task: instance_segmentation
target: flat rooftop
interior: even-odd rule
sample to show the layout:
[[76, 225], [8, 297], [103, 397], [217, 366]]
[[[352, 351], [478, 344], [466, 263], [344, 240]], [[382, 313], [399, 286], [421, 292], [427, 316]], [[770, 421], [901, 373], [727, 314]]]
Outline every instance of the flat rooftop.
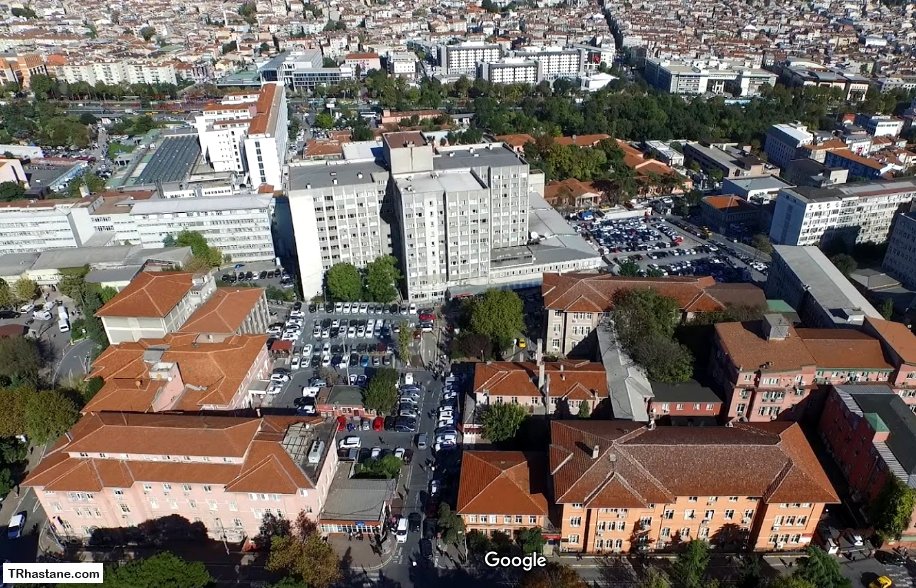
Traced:
[[134, 183], [140, 185], [151, 185], [160, 182], [174, 182], [186, 179], [200, 155], [201, 151], [196, 135], [186, 135], [184, 136], [164, 138], [149, 160], [145, 165]]
[[453, 192], [477, 190], [484, 190], [488, 188], [470, 171], [457, 171], [446, 173], [414, 173], [408, 177], [396, 178], [396, 182], [403, 195], [408, 188], [418, 193], [439, 192]]
[[306, 190], [310, 184], [312, 189], [332, 187], [336, 178], [338, 186], [363, 185], [386, 181], [389, 173], [387, 169], [374, 162], [323, 162], [316, 164], [289, 166], [289, 191]]
[[268, 209], [272, 204], [272, 197], [256, 195], [238, 195], [234, 196], [207, 196], [192, 198], [153, 199], [135, 202], [129, 213], [134, 215], [210, 211], [220, 211], [250, 209]]
[[501, 143], [488, 143], [490, 144], [440, 150], [440, 156], [433, 159], [434, 169], [444, 170], [460, 168], [481, 167], [504, 167], [525, 165], [525, 161], [516, 153]]

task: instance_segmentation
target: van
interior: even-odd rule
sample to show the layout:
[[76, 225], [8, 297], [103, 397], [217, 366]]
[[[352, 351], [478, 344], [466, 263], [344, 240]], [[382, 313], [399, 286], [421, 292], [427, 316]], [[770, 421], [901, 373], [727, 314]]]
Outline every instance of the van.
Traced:
[[61, 319], [58, 323], [60, 333], [70, 332], [70, 326], [69, 321], [65, 319]]
[[310, 450], [308, 454], [308, 464], [318, 464], [320, 461], [324, 451], [325, 447], [325, 442], [321, 440], [315, 440], [312, 445]]
[[69, 317], [68, 312], [63, 304], [58, 306], [58, 313], [59, 321], [63, 322], [64, 321], [68, 321]]
[[396, 542], [399, 543], [406, 543], [408, 535], [408, 521], [406, 517], [401, 517], [398, 521], [395, 532]]

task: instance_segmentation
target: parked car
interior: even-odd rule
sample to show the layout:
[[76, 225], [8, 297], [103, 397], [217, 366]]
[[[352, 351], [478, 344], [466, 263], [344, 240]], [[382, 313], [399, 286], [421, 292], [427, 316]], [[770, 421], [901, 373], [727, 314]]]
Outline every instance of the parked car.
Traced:
[[408, 514], [409, 532], [419, 532], [421, 529], [422, 519], [422, 515], [417, 512]]
[[23, 533], [27, 517], [27, 511], [20, 511], [11, 517], [8, 527], [8, 539], [18, 539]]
[[[352, 449], [361, 447], [361, 442], [360, 437], [353, 435], [342, 438], [339, 443], [340, 449]], [[340, 423], [340, 421], [337, 422]]]

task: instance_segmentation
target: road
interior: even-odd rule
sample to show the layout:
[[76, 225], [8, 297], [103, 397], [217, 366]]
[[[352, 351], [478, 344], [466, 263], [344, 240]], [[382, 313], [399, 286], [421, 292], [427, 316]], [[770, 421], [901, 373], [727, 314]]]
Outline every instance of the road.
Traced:
[[[47, 531], [47, 517], [38, 500], [35, 492], [31, 487], [20, 494], [16, 489], [7, 495], [0, 506], [0, 525], [3, 529], [0, 539], [0, 560], [8, 560], [21, 563], [34, 562], [38, 553], [39, 533]], [[13, 515], [22, 511], [26, 512], [26, 522], [24, 534], [18, 539], [9, 539], [5, 531], [8, 523]], [[34, 448], [29, 454], [26, 472], [30, 471], [38, 464], [45, 449], [42, 445]], [[39, 531], [35, 532], [36, 524]]]
[[52, 380], [55, 384], [61, 381], [65, 382], [75, 376], [81, 376], [87, 373], [87, 368], [89, 363], [89, 359], [93, 351], [97, 346], [94, 342], [88, 339], [84, 339], [66, 348], [62, 356], [55, 369]]

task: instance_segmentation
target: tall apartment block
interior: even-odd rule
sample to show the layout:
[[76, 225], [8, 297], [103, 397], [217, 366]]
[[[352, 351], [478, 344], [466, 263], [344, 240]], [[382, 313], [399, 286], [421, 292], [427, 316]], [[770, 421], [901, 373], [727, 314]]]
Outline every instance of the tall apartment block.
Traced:
[[208, 104], [194, 122], [203, 154], [217, 172], [235, 172], [241, 175], [247, 173], [249, 183], [253, 186], [267, 185], [278, 186], [282, 184], [282, 168], [286, 157], [288, 134], [287, 127], [288, 117], [285, 87], [281, 82], [264, 83], [259, 91], [246, 91], [225, 96], [220, 103]]
[[475, 279], [487, 279], [492, 262], [513, 254], [513, 248], [525, 245], [528, 240], [528, 164], [511, 150], [494, 144], [444, 151], [434, 158], [433, 149], [420, 132], [386, 134], [383, 143], [385, 156], [392, 173], [391, 187], [399, 230], [396, 247], [402, 261], [409, 300], [414, 301], [441, 299], [450, 286], [473, 283]]
[[872, 241], [878, 243], [886, 242], [893, 217], [900, 209], [909, 210], [910, 204], [916, 195], [916, 180], [903, 178], [889, 181], [868, 181], [827, 188], [816, 188], [801, 186], [780, 191], [777, 198], [770, 229], [770, 238], [775, 243], [789, 245], [817, 245], [834, 238], [856, 243]]
[[441, 45], [438, 49], [440, 64], [445, 75], [459, 75], [463, 74], [473, 77], [477, 70], [477, 63], [491, 63], [502, 59], [502, 47], [497, 44], [488, 44], [477, 42], [466, 42], [456, 45]]
[[389, 177], [388, 171], [376, 162], [370, 160], [331, 162], [326, 164], [289, 167], [288, 194], [303, 292], [307, 297], [321, 292], [324, 272], [336, 263], [351, 263], [360, 269], [375, 258], [392, 253], [389, 223], [383, 217], [383, 208]]

